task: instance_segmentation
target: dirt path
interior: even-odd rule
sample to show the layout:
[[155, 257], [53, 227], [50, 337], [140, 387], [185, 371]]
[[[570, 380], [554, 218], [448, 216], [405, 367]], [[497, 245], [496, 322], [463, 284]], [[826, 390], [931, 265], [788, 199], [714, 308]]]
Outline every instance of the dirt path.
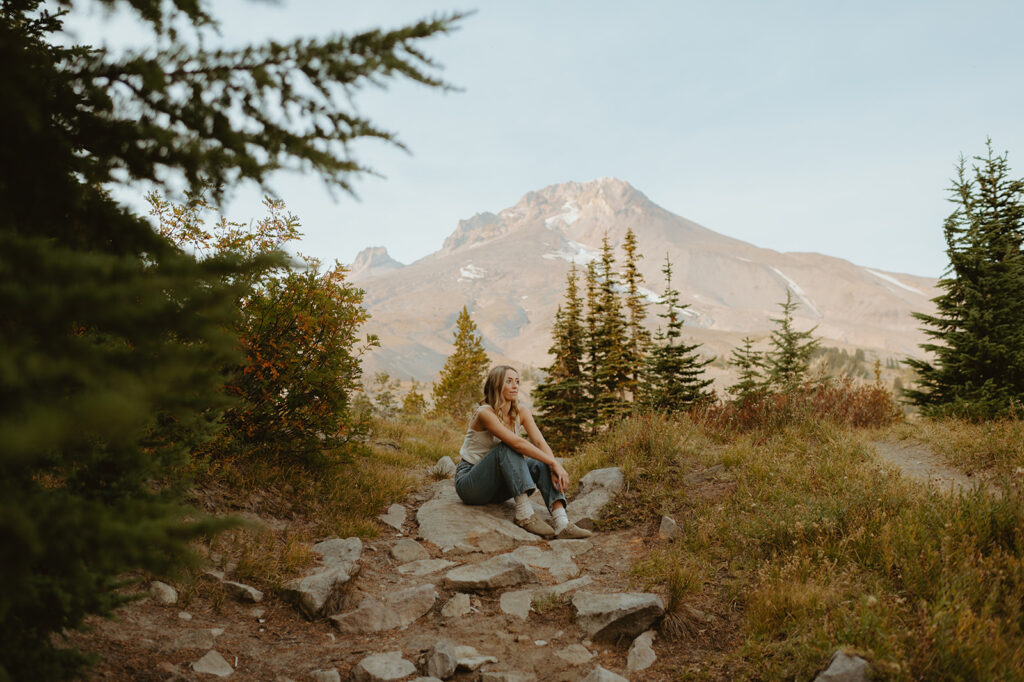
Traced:
[[996, 495], [999, 491], [976, 477], [969, 476], [960, 471], [945, 464], [942, 459], [923, 445], [903, 442], [874, 441], [869, 443], [875, 450], [879, 461], [897, 468], [908, 478], [934, 487], [941, 491], [947, 491], [958, 494], [970, 491], [977, 487], [983, 487]]

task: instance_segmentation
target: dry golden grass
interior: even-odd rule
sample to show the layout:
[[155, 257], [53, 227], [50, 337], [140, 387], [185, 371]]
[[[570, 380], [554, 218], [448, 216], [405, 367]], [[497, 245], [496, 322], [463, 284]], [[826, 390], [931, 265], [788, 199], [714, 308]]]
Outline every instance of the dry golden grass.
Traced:
[[[740, 609], [738, 649], [716, 655], [715, 667], [738, 679], [812, 679], [838, 647], [847, 646], [869, 658], [884, 679], [1024, 679], [1024, 498], [1013, 491], [998, 498], [981, 492], [954, 498], [919, 486], [876, 466], [866, 442], [878, 435], [814, 418], [761, 430], [737, 432], [695, 424], [691, 419], [633, 418], [583, 450], [573, 472], [617, 463], [623, 467], [628, 486], [610, 511], [615, 524], [646, 523], [662, 513], [674, 514], [682, 535], [636, 564], [637, 577], [668, 594], [672, 615], [663, 622], [663, 634], [670, 636], [691, 627], [685, 607], [690, 603], [716, 603], [721, 612]], [[723, 462], [732, 489], [722, 498], [707, 502], [687, 474]], [[986, 448], [1016, 447], [1000, 430]]]

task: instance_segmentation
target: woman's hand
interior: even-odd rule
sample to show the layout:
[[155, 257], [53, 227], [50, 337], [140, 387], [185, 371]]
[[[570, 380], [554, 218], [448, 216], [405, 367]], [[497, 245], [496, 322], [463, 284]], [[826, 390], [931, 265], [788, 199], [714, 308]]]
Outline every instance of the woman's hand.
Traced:
[[566, 494], [570, 483], [570, 478], [568, 473], [560, 463], [556, 460], [551, 468], [552, 477], [552, 481], [556, 489], [558, 489], [561, 493]]

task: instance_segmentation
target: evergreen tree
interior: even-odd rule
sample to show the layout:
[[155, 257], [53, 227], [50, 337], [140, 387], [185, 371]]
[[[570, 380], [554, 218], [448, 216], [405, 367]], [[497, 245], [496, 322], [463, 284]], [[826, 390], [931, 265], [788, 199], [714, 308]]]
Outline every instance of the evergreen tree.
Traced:
[[1010, 179], [1007, 155], [994, 155], [989, 141], [987, 157], [974, 157], [978, 163], [968, 171], [962, 158], [951, 191], [955, 209], [945, 221], [944, 228], [949, 266], [937, 285], [945, 292], [935, 299], [937, 314], [913, 313], [925, 326], [922, 331], [932, 340], [920, 346], [933, 357], [929, 360], [908, 359], [906, 363], [918, 372], [917, 386], [904, 392], [909, 401], [919, 406], [926, 415], [959, 414], [974, 418], [986, 418], [1006, 414], [1024, 399], [1024, 232], [1024, 179]]
[[730, 386], [726, 390], [736, 402], [745, 403], [764, 391], [765, 379], [763, 372], [765, 363], [764, 354], [753, 349], [754, 338], [745, 337], [741, 340], [742, 346], [732, 350], [728, 364], [739, 369], [739, 375], [736, 383]]
[[683, 324], [682, 312], [689, 306], [679, 304], [680, 293], [672, 287], [671, 277], [672, 273], [671, 263], [667, 256], [662, 272], [665, 276], [666, 286], [662, 301], [666, 311], [658, 315], [666, 321], [666, 330], [659, 328], [649, 358], [642, 395], [644, 405], [652, 409], [665, 412], [679, 412], [696, 403], [711, 398], [708, 389], [713, 380], [704, 377], [705, 368], [714, 358], [702, 359], [698, 352], [701, 344], [686, 344], [681, 341]]
[[423, 415], [426, 410], [426, 399], [419, 390], [420, 386], [416, 380], [413, 380], [409, 391], [404, 397], [401, 410], [402, 414], [409, 416], [418, 416]]
[[628, 229], [623, 242], [623, 249], [626, 255], [622, 277], [625, 290], [625, 305], [628, 312], [627, 325], [627, 343], [625, 360], [631, 369], [629, 382], [627, 388], [630, 397], [635, 399], [644, 373], [646, 357], [651, 345], [651, 334], [642, 324], [647, 315], [647, 303], [645, 295], [639, 290], [644, 278], [638, 268], [638, 262], [643, 256], [639, 253], [635, 234], [632, 229]]
[[622, 300], [618, 292], [620, 286], [618, 274], [614, 270], [614, 253], [607, 233], [603, 239], [601, 256], [596, 272], [597, 277], [596, 308], [594, 312], [596, 320], [595, 337], [592, 344], [594, 350], [593, 385], [595, 391], [593, 395], [598, 424], [608, 425], [631, 410], [627, 399], [627, 391], [630, 384], [631, 369], [629, 365], [627, 327], [622, 308]]
[[537, 387], [534, 392], [537, 408], [543, 414], [545, 437], [555, 448], [570, 449], [579, 444], [581, 437], [589, 431], [588, 427], [591, 417], [587, 395], [587, 380], [583, 370], [585, 362], [585, 333], [583, 323], [583, 304], [578, 292], [576, 267], [574, 262], [567, 276], [566, 298], [564, 306], [558, 308], [552, 333], [553, 342], [549, 352], [553, 359], [551, 365], [545, 368], [546, 378]]
[[490, 363], [475, 324], [464, 305], [457, 319], [454, 334], [454, 349], [451, 355], [447, 358], [438, 383], [434, 385], [433, 392], [434, 411], [437, 415], [458, 420], [466, 418], [470, 410], [482, 398], [482, 388]]
[[599, 283], [598, 266], [596, 260], [589, 260], [585, 272], [586, 300], [585, 331], [584, 342], [585, 355], [583, 376], [585, 384], [585, 391], [587, 398], [588, 423], [592, 431], [596, 431], [599, 425], [595, 397], [600, 394], [600, 387], [597, 382], [599, 374], [598, 368], [603, 361], [602, 349], [599, 343], [599, 322], [600, 318]]
[[178, 32], [188, 22], [203, 36], [216, 26], [203, 0], [103, 0], [108, 7], [125, 6], [149, 24], [166, 47], [118, 56], [105, 49], [65, 45], [61, 11], [75, 2], [0, 2], [0, 127], [5, 132], [0, 159], [0, 444], [0, 679], [43, 680], [73, 677], [82, 659], [73, 649], [55, 645], [51, 635], [80, 625], [86, 613], [107, 612], [124, 599], [114, 590], [131, 571], [167, 572], [188, 556], [188, 541], [214, 526], [181, 504], [179, 479], [191, 448], [207, 438], [225, 406], [220, 369], [239, 361], [232, 335], [242, 283], [263, 265], [229, 254], [197, 262], [113, 199], [104, 187], [121, 183], [135, 186], [181, 178], [190, 190], [208, 182], [218, 196], [244, 178], [262, 183], [279, 167], [317, 172], [329, 185], [344, 188], [363, 167], [349, 153], [351, 142], [361, 137], [393, 138], [351, 109], [349, 97], [358, 88], [400, 75], [433, 86], [444, 86], [424, 70], [432, 66], [419, 47], [421, 40], [449, 28], [454, 16], [387, 32], [211, 51]]
[[782, 317], [771, 319], [778, 327], [771, 332], [771, 349], [767, 353], [765, 359], [765, 368], [770, 386], [781, 391], [788, 391], [806, 379], [809, 371], [811, 357], [820, 345], [820, 340], [812, 336], [817, 327], [801, 332], [793, 328], [793, 313], [798, 304], [792, 297], [792, 292], [787, 288], [786, 302], [778, 304], [782, 310]]

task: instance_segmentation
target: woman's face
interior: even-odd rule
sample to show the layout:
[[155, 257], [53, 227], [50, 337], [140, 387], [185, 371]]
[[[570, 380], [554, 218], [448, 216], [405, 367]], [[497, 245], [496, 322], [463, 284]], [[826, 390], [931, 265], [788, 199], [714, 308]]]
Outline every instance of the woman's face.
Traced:
[[506, 371], [502, 387], [502, 396], [505, 401], [511, 403], [516, 401], [520, 382], [518, 373], [511, 369]]

